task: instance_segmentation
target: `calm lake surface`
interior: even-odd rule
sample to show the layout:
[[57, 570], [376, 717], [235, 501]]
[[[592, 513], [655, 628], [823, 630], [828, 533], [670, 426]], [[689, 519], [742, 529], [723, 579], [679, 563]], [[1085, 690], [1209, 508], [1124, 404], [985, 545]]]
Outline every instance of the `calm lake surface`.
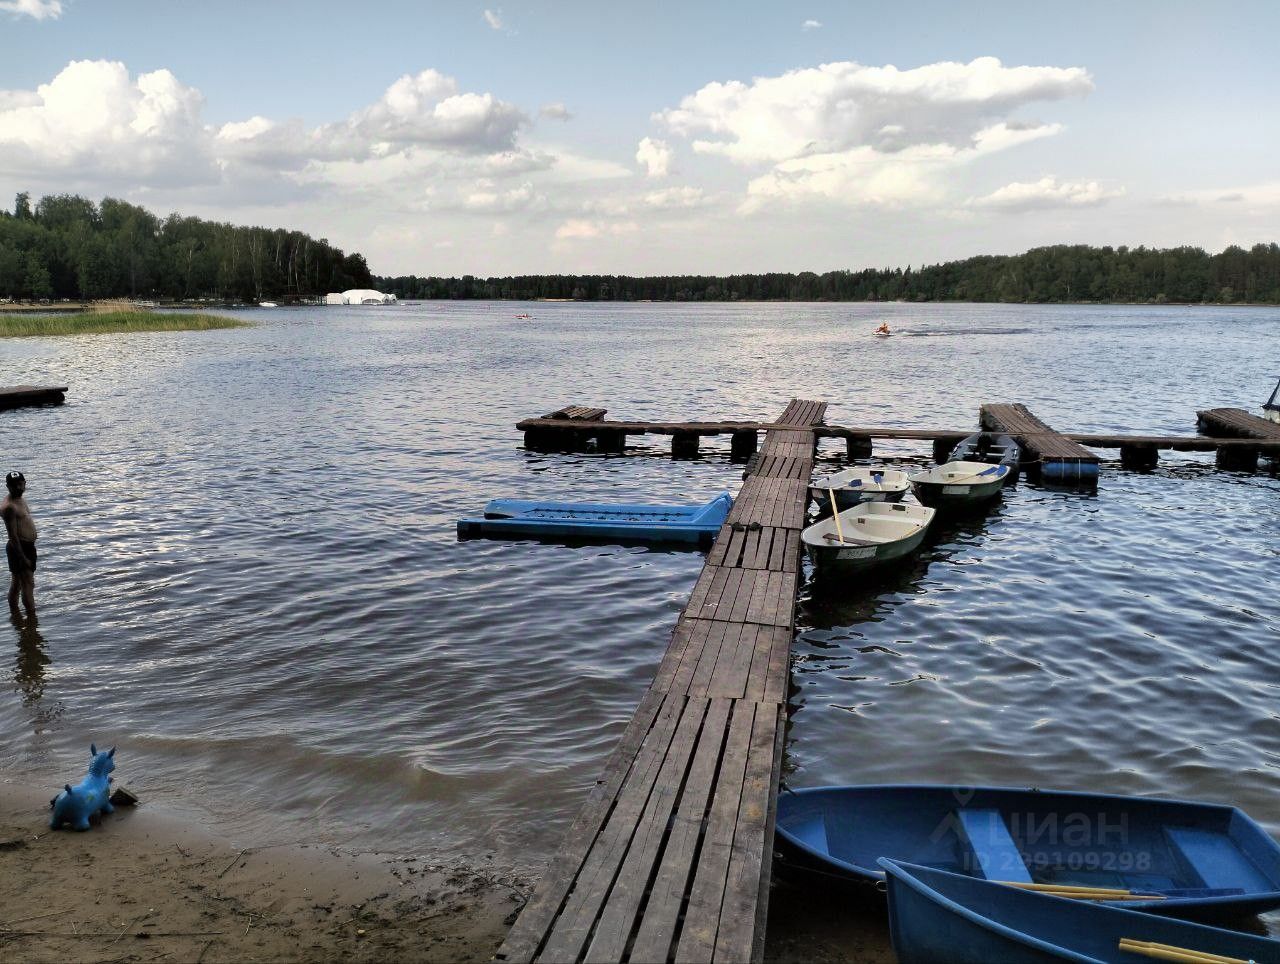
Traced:
[[[1280, 312], [1268, 309], [863, 305], [622, 305], [427, 303], [375, 309], [252, 310], [246, 330], [0, 341], [0, 383], [69, 384], [66, 407], [0, 413], [4, 466], [24, 469], [40, 534], [39, 624], [4, 624], [0, 782], [55, 787], [82, 774], [89, 742], [119, 745], [117, 776], [151, 801], [247, 839], [317, 839], [367, 850], [430, 852], [536, 870], [560, 840], [649, 681], [703, 561], [700, 553], [455, 540], [454, 522], [498, 495], [614, 501], [701, 501], [742, 483], [721, 439], [700, 460], [672, 462], [665, 438], [635, 439], [626, 457], [527, 454], [514, 422], [571, 403], [601, 404], [616, 418], [774, 418], [793, 395], [830, 400], [829, 423], [972, 428], [982, 401], [1022, 401], [1057, 428], [1193, 434], [1196, 408], [1233, 404], [1255, 411], [1275, 383]], [[984, 519], [943, 527], [912, 569], [858, 588], [802, 593], [787, 748], [790, 785], [916, 781], [1005, 784], [1193, 797], [1237, 804], [1280, 834], [1280, 483], [1274, 475], [1218, 473], [1210, 456], [1168, 454], [1154, 474], [1132, 474], [1106, 462], [1096, 496], [1018, 486]], [[879, 443], [877, 458], [922, 465], [928, 444]], [[876, 341], [869, 331], [886, 317], [900, 336]], [[835, 465], [844, 443], [827, 440], [820, 464]]]

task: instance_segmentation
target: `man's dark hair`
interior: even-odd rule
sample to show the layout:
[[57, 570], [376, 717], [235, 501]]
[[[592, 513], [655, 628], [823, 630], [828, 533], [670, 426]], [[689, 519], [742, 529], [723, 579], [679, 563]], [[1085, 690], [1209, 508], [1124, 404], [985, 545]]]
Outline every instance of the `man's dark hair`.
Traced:
[[15, 471], [7, 473], [5, 481], [8, 489], [12, 492], [19, 483], [25, 483], [25, 476], [20, 472]]

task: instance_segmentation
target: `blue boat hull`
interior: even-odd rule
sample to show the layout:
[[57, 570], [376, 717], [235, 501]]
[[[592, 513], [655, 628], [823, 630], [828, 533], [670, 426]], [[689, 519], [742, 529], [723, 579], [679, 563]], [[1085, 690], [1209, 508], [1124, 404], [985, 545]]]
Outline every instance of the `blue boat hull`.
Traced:
[[486, 506], [483, 518], [458, 520], [457, 527], [458, 537], [527, 538], [709, 545], [721, 528], [732, 506], [732, 499], [726, 492], [705, 504], [690, 506], [635, 504], [568, 503], [522, 500], [494, 500]]
[[902, 862], [880, 860], [886, 874], [891, 941], [900, 964], [925, 964], [929, 962], [1040, 964], [1044, 962], [1150, 962], [1151, 958], [1119, 950], [1122, 937], [1261, 962], [1280, 960], [1280, 942], [1226, 930], [1090, 902], [1040, 894]]
[[1255, 822], [1237, 808], [1191, 802], [1070, 792], [940, 786], [819, 787], [780, 794], [776, 827], [783, 854], [794, 864], [856, 882], [876, 883], [883, 877], [877, 862], [881, 856], [978, 878], [1126, 889], [1163, 897], [1125, 905], [1129, 908], [1202, 920], [1227, 920], [1280, 907], [1280, 848]]

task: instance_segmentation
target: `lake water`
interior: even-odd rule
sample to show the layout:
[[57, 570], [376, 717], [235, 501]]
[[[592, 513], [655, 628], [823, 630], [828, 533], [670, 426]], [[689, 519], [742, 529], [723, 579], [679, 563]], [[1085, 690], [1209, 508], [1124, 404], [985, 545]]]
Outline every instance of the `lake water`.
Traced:
[[[700, 553], [455, 540], [454, 522], [498, 495], [628, 501], [699, 501], [741, 484], [721, 439], [700, 460], [672, 462], [665, 438], [635, 439], [626, 457], [527, 454], [513, 423], [572, 402], [606, 406], [615, 418], [774, 418], [793, 395], [830, 400], [829, 423], [972, 428], [982, 401], [1021, 401], [1058, 428], [1192, 434], [1196, 408], [1233, 404], [1255, 411], [1274, 383], [1279, 312], [1269, 309], [864, 305], [624, 305], [429, 303], [373, 309], [252, 310], [253, 328], [215, 332], [11, 340], [0, 343], [0, 383], [69, 384], [67, 406], [0, 413], [5, 466], [24, 469], [40, 536], [39, 623], [5, 626], [7, 671], [0, 699], [0, 780], [55, 788], [82, 771], [89, 742], [119, 745], [117, 774], [149, 800], [248, 839], [320, 839], [363, 849], [432, 852], [536, 870], [558, 843], [649, 681], [703, 561]], [[943, 528], [910, 571], [838, 594], [802, 591], [787, 747], [788, 783], [923, 781], [1008, 784], [1183, 796], [1234, 803], [1280, 833], [1280, 484], [1274, 475], [1218, 473], [1210, 455], [1168, 455], [1154, 474], [1132, 474], [1106, 462], [1096, 496], [1018, 486], [985, 519]], [[876, 456], [921, 465], [928, 444], [880, 443]], [[885, 317], [901, 336], [881, 341], [868, 334]], [[821, 456], [833, 466], [844, 445], [826, 440]]]

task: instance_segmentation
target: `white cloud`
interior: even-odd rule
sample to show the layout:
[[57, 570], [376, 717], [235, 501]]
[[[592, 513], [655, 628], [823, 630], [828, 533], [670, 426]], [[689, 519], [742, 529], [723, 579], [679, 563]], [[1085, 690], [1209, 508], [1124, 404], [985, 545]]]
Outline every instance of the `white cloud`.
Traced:
[[1027, 104], [1089, 93], [1094, 84], [1083, 67], [1005, 67], [997, 58], [983, 57], [967, 63], [943, 62], [905, 70], [843, 62], [790, 71], [778, 76], [709, 84], [681, 100], [679, 106], [654, 115], [671, 133], [691, 138], [695, 153], [720, 156], [744, 167], [769, 168], [749, 181], [744, 211], [757, 210], [766, 203], [814, 198], [844, 203], [898, 205], [940, 202], [950, 193], [949, 172], [982, 156], [1061, 132], [1061, 125], [1017, 120], [1013, 115]]
[[482, 16], [490, 28], [496, 31], [502, 30], [504, 26], [500, 10], [496, 11], [485, 9]]
[[645, 137], [639, 142], [635, 157], [636, 160], [645, 170], [648, 177], [663, 177], [669, 175], [672, 158], [672, 152], [665, 141]]
[[526, 182], [520, 186], [504, 191], [494, 190], [491, 184], [481, 184], [479, 188], [465, 197], [463, 204], [466, 209], [479, 212], [509, 212], [544, 207], [546, 203], [546, 197], [536, 192], [531, 182]]
[[699, 207], [708, 205], [711, 201], [700, 188], [689, 186], [668, 188], [646, 194], [643, 199], [644, 204], [655, 209], [675, 209]]
[[384, 161], [383, 167], [442, 167], [441, 156], [479, 157], [479, 164], [516, 171], [549, 167], [551, 161], [520, 150], [515, 140], [529, 119], [514, 106], [486, 93], [460, 92], [454, 80], [431, 69], [399, 78], [373, 103], [343, 120], [309, 129], [297, 120], [276, 121], [259, 115], [214, 127], [203, 121], [204, 96], [164, 69], [132, 77], [123, 63], [105, 61], [74, 61], [35, 91], [6, 91], [0, 94], [0, 173], [97, 184], [109, 188], [122, 182], [144, 186], [212, 183], [286, 176], [315, 181], [344, 162], [367, 175], [374, 168], [361, 162]]
[[199, 91], [181, 84], [168, 70], [159, 70], [131, 79], [123, 63], [103, 61], [73, 61], [48, 83], [39, 86], [34, 93], [10, 92], [0, 102], [0, 165], [6, 172], [22, 174], [92, 174], [101, 179], [123, 176], [167, 183], [197, 183], [216, 178], [208, 132], [200, 120], [204, 100]]
[[566, 121], [570, 120], [573, 116], [564, 104], [559, 102], [544, 104], [539, 110], [539, 116], [551, 120]]
[[1004, 67], [997, 58], [983, 57], [969, 63], [943, 62], [903, 71], [893, 66], [871, 67], [852, 62], [831, 63], [745, 82], [711, 83], [682, 99], [680, 105], [655, 116], [674, 133], [686, 136], [704, 135], [693, 142], [696, 151], [724, 156], [743, 164], [773, 162], [866, 146], [891, 151], [918, 144], [964, 144], [978, 131], [1029, 103], [1088, 93], [1094, 85], [1084, 68]]
[[806, 19], [801, 26], [802, 31], [811, 31], [822, 27], [822, 23], [814, 19]]
[[58, 0], [0, 0], [0, 11], [17, 16], [29, 16], [36, 20], [53, 19], [60, 17], [62, 10], [62, 3]]
[[1174, 195], [1164, 196], [1158, 199], [1163, 203], [1181, 205], [1227, 205], [1233, 207], [1269, 207], [1280, 205], [1280, 180], [1236, 187], [1200, 189]]
[[1022, 211], [1052, 208], [1072, 208], [1097, 206], [1125, 194], [1124, 188], [1107, 190], [1098, 181], [1057, 181], [1052, 175], [1033, 182], [1014, 182], [1000, 188], [990, 194], [972, 201], [973, 206], [1009, 211]]
[[634, 222], [608, 222], [597, 220], [575, 218], [567, 220], [558, 227], [555, 233], [556, 240], [586, 240], [608, 236], [618, 236], [635, 233], [639, 226]]

